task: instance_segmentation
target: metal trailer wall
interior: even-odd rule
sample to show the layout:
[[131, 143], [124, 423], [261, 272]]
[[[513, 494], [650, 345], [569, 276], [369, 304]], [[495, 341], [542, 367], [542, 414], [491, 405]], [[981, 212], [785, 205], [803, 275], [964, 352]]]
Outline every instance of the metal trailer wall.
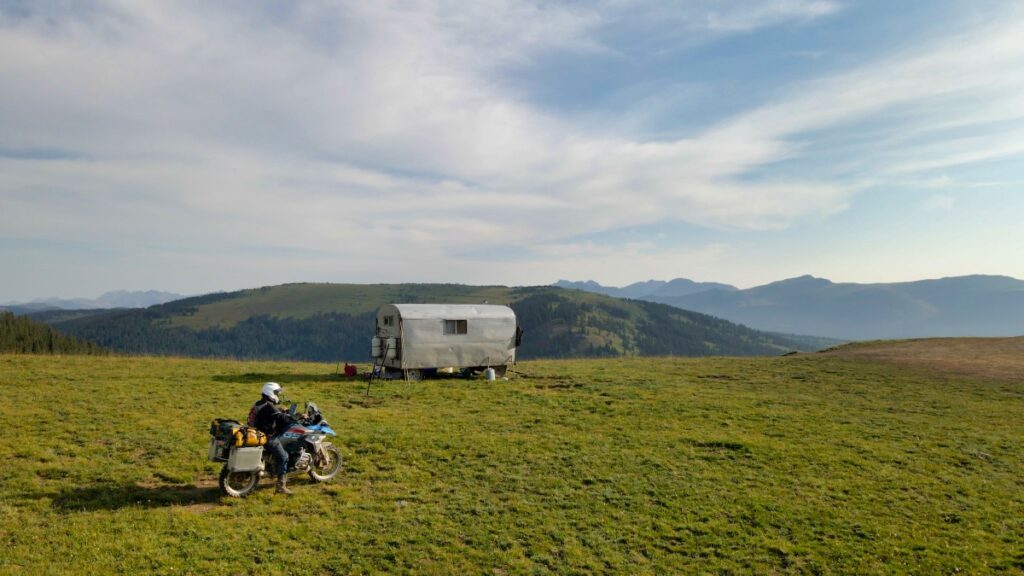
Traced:
[[[423, 369], [427, 368], [505, 366], [513, 364], [515, 360], [516, 319], [513, 311], [507, 306], [487, 305], [424, 304], [395, 304], [382, 307], [377, 314], [378, 336], [382, 338], [399, 338], [398, 357], [384, 362], [386, 367], [398, 369]], [[465, 334], [445, 334], [445, 320], [465, 320], [467, 329]], [[385, 316], [394, 316], [394, 325], [385, 326]]]

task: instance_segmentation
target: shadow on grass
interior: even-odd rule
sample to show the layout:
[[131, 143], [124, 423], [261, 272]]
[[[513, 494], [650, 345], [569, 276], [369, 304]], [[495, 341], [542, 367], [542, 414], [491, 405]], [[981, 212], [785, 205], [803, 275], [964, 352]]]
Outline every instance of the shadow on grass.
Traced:
[[125, 508], [153, 508], [173, 506], [199, 506], [210, 507], [220, 501], [222, 494], [217, 486], [205, 487], [190, 485], [167, 485], [147, 487], [134, 484], [116, 484], [112, 483], [64, 490], [52, 499], [52, 506], [58, 510], [69, 511], [117, 510]]
[[333, 373], [323, 374], [282, 374], [260, 373], [247, 373], [243, 374], [235, 374], [215, 375], [211, 379], [218, 382], [233, 383], [261, 383], [271, 381], [281, 383], [306, 382], [345, 381], [354, 381], [365, 380], [365, 376], [346, 377], [342, 374]]
[[[366, 383], [369, 374], [364, 372], [353, 376], [347, 376], [338, 373], [316, 374], [284, 374], [262, 373], [227, 374], [211, 376], [213, 381], [227, 383], [253, 383], [276, 382], [284, 384], [298, 382], [343, 382]], [[467, 380], [465, 376], [457, 372], [452, 374], [428, 371], [423, 376], [425, 380]], [[376, 380], [374, 381], [405, 381], [400, 376], [395, 378]]]

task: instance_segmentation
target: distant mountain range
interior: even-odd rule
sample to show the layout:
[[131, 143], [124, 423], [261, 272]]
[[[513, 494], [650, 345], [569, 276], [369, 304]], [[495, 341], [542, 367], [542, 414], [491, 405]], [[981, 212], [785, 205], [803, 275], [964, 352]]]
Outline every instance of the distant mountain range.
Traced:
[[85, 298], [77, 298], [67, 299], [53, 298], [37, 299], [30, 302], [14, 302], [0, 305], [0, 310], [7, 310], [17, 314], [26, 314], [48, 310], [79, 310], [125, 308], [145, 308], [153, 305], [162, 304], [186, 297], [178, 294], [153, 290], [145, 291], [126, 291], [120, 290], [107, 292], [95, 299]]
[[123, 310], [54, 310], [32, 313], [32, 318], [118, 353], [328, 361], [367, 361], [376, 310], [383, 304], [398, 302], [470, 303], [475, 302], [505, 303], [513, 307], [525, 334], [519, 358], [585, 357], [630, 355], [738, 356], [779, 354], [798, 349], [810, 351], [834, 344], [820, 339], [764, 333], [706, 315], [656, 303], [548, 287], [510, 287], [425, 284], [364, 285], [344, 284], [292, 284], [188, 298], [143, 309]]
[[614, 297], [640, 299], [652, 301], [656, 298], [668, 298], [685, 296], [709, 290], [717, 289], [727, 291], [734, 291], [738, 289], [731, 285], [713, 282], [697, 282], [682, 278], [678, 278], [670, 281], [652, 280], [637, 282], [621, 288], [603, 286], [593, 281], [576, 282], [564, 280], [559, 280], [553, 286], [569, 289], [574, 289], [603, 294]]
[[[974, 275], [911, 282], [866, 284], [838, 283], [810, 276], [803, 276], [742, 290], [731, 287], [702, 289], [685, 294], [670, 295], [659, 291], [640, 296], [626, 296], [670, 305], [711, 315], [754, 328], [774, 332], [808, 334], [846, 340], [884, 339], [951, 336], [1011, 336], [1024, 334], [1024, 282], [1010, 277]], [[591, 282], [561, 282], [557, 284], [606, 294], [609, 289]], [[676, 280], [665, 284], [687, 286], [687, 281]], [[620, 289], [610, 289], [622, 293], [636, 284]], [[695, 286], [704, 286], [708, 283], [689, 283]]]

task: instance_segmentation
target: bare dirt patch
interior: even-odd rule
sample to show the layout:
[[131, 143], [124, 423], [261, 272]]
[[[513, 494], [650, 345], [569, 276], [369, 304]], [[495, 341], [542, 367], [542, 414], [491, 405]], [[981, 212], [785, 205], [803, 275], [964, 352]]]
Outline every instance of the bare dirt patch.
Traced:
[[820, 354], [856, 359], [875, 361], [938, 372], [1009, 382], [1024, 382], [1024, 337], [1006, 338], [940, 338], [858, 343], [842, 346]]

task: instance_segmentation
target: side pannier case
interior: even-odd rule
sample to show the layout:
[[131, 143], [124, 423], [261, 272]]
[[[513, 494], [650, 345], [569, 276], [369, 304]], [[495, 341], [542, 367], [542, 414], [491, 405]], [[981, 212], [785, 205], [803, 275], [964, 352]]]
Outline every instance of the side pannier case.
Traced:
[[259, 470], [261, 467], [263, 449], [261, 445], [256, 447], [231, 448], [227, 464], [228, 469], [233, 472], [247, 472]]
[[210, 429], [211, 435], [208, 454], [208, 460], [216, 462], [223, 462], [228, 460], [229, 456], [229, 451], [234, 442], [234, 432], [241, 427], [240, 423], [234, 420], [228, 419], [214, 419], [211, 424]]

